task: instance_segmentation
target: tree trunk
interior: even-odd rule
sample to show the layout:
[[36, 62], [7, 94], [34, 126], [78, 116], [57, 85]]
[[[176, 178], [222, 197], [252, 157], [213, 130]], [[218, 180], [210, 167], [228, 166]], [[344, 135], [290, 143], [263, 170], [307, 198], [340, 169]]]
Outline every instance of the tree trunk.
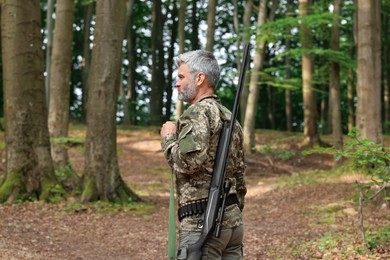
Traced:
[[[178, 18], [179, 16], [178, 23], [178, 30], [179, 48], [179, 52], [180, 54], [184, 53], [185, 49], [185, 31], [186, 17], [186, 13], [187, 1], [185, 0], [180, 0], [179, 7], [179, 11]], [[177, 99], [176, 104], [176, 117], [177, 119], [183, 114], [184, 110], [184, 106], [183, 101]]]
[[[120, 92], [120, 100], [122, 101], [123, 111], [123, 124], [125, 128], [129, 128], [131, 124], [130, 116], [129, 111], [129, 104], [126, 93], [125, 89], [125, 85], [123, 84], [124, 78], [124, 72], [121, 71]], [[124, 38], [128, 39], [132, 39], [132, 35], [130, 38], [129, 36], [132, 32], [132, 28], [131, 24], [132, 16], [133, 12], [134, 0], [127, 0], [126, 13], [124, 32]], [[129, 47], [130, 41], [127, 42], [128, 45], [127, 52], [130, 51], [130, 53], [127, 53], [127, 57], [129, 57], [133, 55], [132, 51]], [[131, 87], [130, 80], [126, 81], [128, 82], [127, 86]], [[129, 62], [129, 67], [134, 66], [132, 65], [134, 64]], [[130, 69], [127, 70], [130, 72]], [[132, 56], [131, 59], [133, 60]], [[130, 79], [130, 74], [129, 77]]]
[[204, 48], [208, 51], [213, 52], [214, 47], [214, 43], [215, 25], [216, 19], [215, 21], [216, 13], [217, 0], [210, 0], [208, 1], [207, 22], [207, 29], [206, 44], [206, 48]]
[[306, 22], [305, 19], [309, 14], [309, 8], [311, 4], [311, 0], [299, 0], [299, 9], [300, 15], [302, 19], [300, 26], [300, 32], [302, 51], [302, 76], [303, 92], [304, 114], [304, 145], [307, 145], [311, 147], [319, 143], [319, 139], [317, 123], [316, 96], [312, 86], [313, 68], [313, 59], [310, 53], [310, 49], [312, 48], [312, 35], [311, 31]]
[[125, 4], [125, 0], [117, 0], [115, 1], [98, 1], [96, 9], [96, 23], [94, 39], [94, 47], [92, 51], [91, 69], [88, 84], [89, 91], [87, 109], [87, 130], [85, 154], [85, 165], [83, 179], [83, 192], [81, 198], [83, 202], [94, 200], [99, 200], [120, 201], [125, 202], [131, 199], [136, 201], [140, 198], [131, 191], [121, 178], [119, 171], [116, 142], [116, 123], [117, 103], [119, 86], [121, 62], [121, 54], [126, 11]]
[[[334, 147], [337, 149], [343, 149], [343, 142], [341, 112], [340, 82], [340, 64], [336, 61], [331, 61], [330, 66], [330, 94], [332, 102], [332, 111], [331, 109], [332, 117], [332, 131]], [[334, 11], [335, 17], [333, 20], [331, 40], [331, 49], [334, 51], [339, 51], [340, 47], [340, 19], [337, 17], [341, 16], [341, 10], [342, 0], [334, 0]], [[342, 161], [337, 161], [336, 164], [339, 165]]]
[[[251, 0], [247, 0], [245, 6], [243, 21], [244, 30], [242, 42], [242, 47], [249, 43], [250, 39], [250, 27], [251, 23], [252, 5]], [[242, 89], [240, 103], [240, 121], [243, 126], [245, 121], [245, 116], [248, 98], [249, 92], [249, 87], [250, 77], [248, 74], [245, 78], [245, 80], [244, 85]], [[240, 59], [238, 59], [238, 69], [242, 66]], [[240, 30], [237, 25], [236, 32], [238, 33]], [[252, 61], [248, 60], [248, 64]], [[249, 69], [248, 72], [246, 73], [249, 73]], [[249, 65], [248, 68], [250, 67]]]
[[[351, 133], [356, 124], [355, 108], [355, 104], [354, 100], [355, 96], [355, 88], [356, 90], [355, 82], [355, 78], [356, 72], [353, 68], [349, 68], [348, 71], [347, 95], [348, 111], [348, 132]], [[357, 11], [356, 9], [353, 15], [353, 26], [351, 32], [350, 39], [353, 43], [351, 47], [349, 49], [349, 55], [352, 60], [355, 59], [356, 48], [357, 44]], [[354, 4], [354, 6], [357, 6], [356, 1], [358, 0], [353, 0]]]
[[[135, 41], [133, 25], [133, 19], [129, 19], [127, 27], [128, 32], [127, 39], [127, 58], [129, 62], [128, 69], [128, 78], [127, 83], [128, 81], [127, 92], [127, 98], [129, 101], [129, 114], [130, 124], [136, 124], [137, 119], [136, 116], [136, 105], [138, 96], [136, 89], [136, 81], [135, 79], [136, 71], [135, 46]], [[129, 0], [129, 5], [131, 4], [130, 2], [134, 2], [133, 5], [136, 4], [134, 0]]]
[[88, 93], [88, 82], [90, 66], [90, 51], [91, 53], [90, 47], [91, 25], [94, 8], [95, 3], [93, 2], [84, 7], [84, 18], [83, 41], [83, 52], [82, 75], [82, 122], [86, 122], [87, 105]]
[[[285, 106], [286, 126], [286, 130], [290, 132], [294, 131], [293, 130], [292, 113], [292, 94], [290, 89], [286, 89], [285, 92]], [[292, 70], [291, 67], [291, 60], [288, 54], [285, 58], [285, 63], [286, 69], [285, 71], [287, 80], [291, 79]], [[291, 0], [287, 1], [287, 16], [290, 17], [294, 16], [294, 2]], [[286, 50], [288, 53], [291, 49], [291, 41], [290, 37], [287, 37], [286, 44]], [[291, 34], [291, 29], [293, 29], [289, 26], [286, 30], [287, 35]]]
[[[174, 80], [172, 76], [174, 73], [174, 48], [169, 48], [168, 55], [168, 59], [167, 63], [168, 69], [168, 80], [167, 78], [168, 83], [166, 85], [166, 97], [167, 101], [165, 106], [166, 110], [165, 121], [170, 120], [172, 115], [171, 111], [172, 103], [172, 96], [173, 92]], [[177, 20], [178, 12], [176, 3], [174, 2], [172, 7], [171, 14], [173, 18], [171, 31], [170, 46], [174, 46], [175, 43], [177, 38], [178, 25]]]
[[151, 71], [152, 75], [151, 84], [150, 110], [151, 114], [151, 125], [161, 125], [163, 118], [162, 114], [163, 102], [163, 96], [164, 90], [163, 86], [165, 85], [164, 74], [164, 55], [162, 34], [164, 21], [162, 15], [162, 5], [161, 0], [153, 0], [152, 21], [152, 67]]
[[191, 40], [192, 50], [196, 50], [200, 49], [199, 38], [198, 32], [199, 28], [199, 22], [197, 6], [198, 1], [197, 0], [193, 0], [192, 2], [192, 6], [191, 21], [192, 27]]
[[46, 74], [45, 83], [46, 101], [48, 105], [49, 103], [50, 91], [50, 77], [51, 61], [52, 50], [53, 38], [53, 17], [54, 1], [56, 0], [48, 0], [47, 2], [46, 29], [47, 40], [46, 53]]
[[264, 24], [266, 20], [266, 14], [267, 4], [268, 0], [261, 0], [258, 13], [258, 19], [257, 26], [258, 26], [256, 34], [257, 42], [256, 50], [254, 60], [253, 59], [254, 64], [251, 75], [250, 80], [248, 100], [246, 109], [245, 118], [243, 129], [244, 137], [244, 150], [251, 153], [255, 143], [255, 128], [256, 114], [258, 105], [259, 93], [259, 74], [264, 64], [265, 46], [265, 42], [262, 38], [261, 40], [262, 34], [260, 26]]
[[381, 32], [380, 28], [381, 24], [380, 1], [374, 0], [357, 0], [358, 22], [358, 61], [357, 84], [357, 126], [364, 138], [367, 138], [376, 143], [382, 143], [383, 139], [381, 121]]
[[[383, 91], [384, 113], [384, 130], [387, 134], [388, 133], [390, 132], [390, 66], [389, 68], [390, 62], [390, 47], [389, 49], [390, 42], [390, 38], [388, 33], [384, 33], [384, 37], [382, 47], [383, 45], [383, 63], [385, 67], [383, 69]], [[389, 28], [389, 22], [390, 18], [389, 14], [383, 13], [382, 14], [382, 15], [383, 32], [387, 32]]]
[[24, 199], [31, 197], [46, 200], [58, 195], [62, 195], [64, 191], [58, 184], [54, 171], [50, 150], [49, 133], [47, 125], [47, 114], [44, 76], [44, 69], [42, 45], [40, 1], [10, 0], [4, 0], [2, 4], [2, 47], [5, 113], [6, 170], [6, 177], [0, 188], [0, 202], [13, 202], [17, 199]]
[[68, 134], [69, 114], [70, 92], [70, 83], [72, 55], [73, 22], [74, 18], [74, 1], [58, 1], [56, 8], [56, 20], [55, 29], [53, 37], [53, 48], [51, 61], [50, 86], [49, 117], [48, 121], [50, 137], [52, 138], [51, 152], [55, 168], [58, 169], [65, 168], [69, 163], [67, 148], [65, 144]]

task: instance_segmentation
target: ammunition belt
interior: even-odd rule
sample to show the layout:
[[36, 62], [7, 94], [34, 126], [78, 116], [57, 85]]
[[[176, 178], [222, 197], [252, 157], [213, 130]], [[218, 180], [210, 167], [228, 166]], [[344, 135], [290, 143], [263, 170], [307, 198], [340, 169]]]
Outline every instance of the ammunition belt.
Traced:
[[[179, 221], [186, 217], [198, 214], [201, 214], [205, 212], [207, 205], [208, 199], [203, 199], [195, 201], [194, 201], [182, 206], [178, 209], [178, 217]], [[237, 204], [239, 202], [237, 197], [236, 194], [231, 194], [227, 197], [226, 202], [226, 206]]]

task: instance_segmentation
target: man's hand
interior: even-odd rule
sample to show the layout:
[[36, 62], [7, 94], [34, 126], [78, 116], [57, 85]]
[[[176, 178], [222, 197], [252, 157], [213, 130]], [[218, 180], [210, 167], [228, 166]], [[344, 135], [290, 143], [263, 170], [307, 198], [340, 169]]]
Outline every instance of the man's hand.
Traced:
[[172, 133], [176, 133], [176, 123], [172, 121], [166, 121], [162, 126], [160, 130], [160, 134], [161, 138], [163, 138], [169, 134]]

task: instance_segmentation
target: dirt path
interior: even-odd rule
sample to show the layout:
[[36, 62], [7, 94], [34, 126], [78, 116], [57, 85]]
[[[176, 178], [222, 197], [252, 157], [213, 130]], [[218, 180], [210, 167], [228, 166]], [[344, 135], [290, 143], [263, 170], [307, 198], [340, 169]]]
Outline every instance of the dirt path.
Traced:
[[[114, 210], [105, 210], [104, 205], [84, 206], [69, 202], [49, 205], [38, 202], [25, 203], [21, 205], [0, 205], [0, 259], [137, 259], [167, 259], [167, 228], [170, 175], [169, 170], [161, 152], [158, 138], [154, 135], [140, 137], [129, 135], [120, 135], [118, 140], [121, 174], [134, 190], [155, 206], [150, 209], [145, 206], [145, 214], [139, 214], [130, 209]], [[321, 157], [310, 157], [284, 161], [279, 161], [258, 155], [248, 158], [247, 182], [249, 187], [244, 215], [246, 229], [244, 243], [246, 259], [385, 259], [387, 253], [376, 254], [370, 257], [357, 254], [355, 248], [359, 246], [359, 233], [355, 207], [352, 201], [353, 186], [349, 182], [328, 184], [316, 183], [308, 185], [292, 185], [286, 188], [280, 188], [280, 178], [287, 178], [288, 174], [314, 168], [319, 169], [330, 168], [331, 162]], [[341, 232], [353, 237], [348, 243], [355, 242], [351, 246], [340, 241], [338, 246], [323, 250], [318, 246], [311, 246], [307, 241], [317, 241], [324, 237]], [[369, 217], [368, 222], [385, 225], [388, 220], [388, 210]], [[71, 154], [74, 169], [82, 169], [82, 157], [76, 149]], [[336, 208], [336, 212], [322, 213], [328, 208]], [[302, 251], [297, 250], [305, 245], [306, 249]]]

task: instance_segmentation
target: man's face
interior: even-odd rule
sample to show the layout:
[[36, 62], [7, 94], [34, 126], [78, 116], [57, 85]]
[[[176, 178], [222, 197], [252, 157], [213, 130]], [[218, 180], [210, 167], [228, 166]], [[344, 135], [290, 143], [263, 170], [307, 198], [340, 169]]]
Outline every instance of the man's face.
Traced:
[[190, 71], [188, 65], [183, 63], [179, 66], [178, 71], [178, 81], [176, 82], [176, 86], [178, 90], [178, 99], [182, 101], [189, 102], [191, 103], [192, 100], [194, 100], [197, 94], [197, 88], [195, 84], [195, 79], [190, 73]]

